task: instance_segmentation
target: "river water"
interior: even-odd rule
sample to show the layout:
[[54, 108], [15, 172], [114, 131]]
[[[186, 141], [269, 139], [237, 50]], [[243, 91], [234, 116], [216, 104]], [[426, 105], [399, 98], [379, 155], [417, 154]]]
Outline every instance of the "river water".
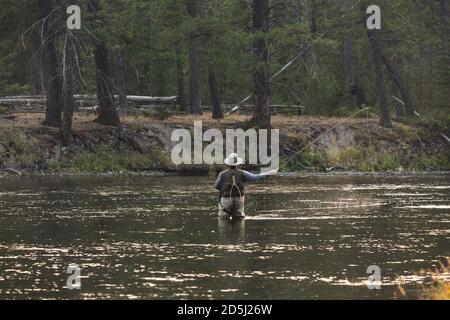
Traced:
[[[431, 268], [439, 259], [450, 256], [450, 175], [389, 177], [353, 176], [297, 176], [272, 178], [264, 183], [247, 186], [246, 212], [249, 217], [243, 222], [221, 222], [216, 218], [217, 196], [212, 187], [213, 181], [205, 177], [70, 177], [4, 178], [0, 180], [0, 299], [168, 299], [393, 299], [398, 281], [403, 281], [407, 289], [414, 294], [420, 268]], [[381, 271], [381, 289], [369, 290], [367, 286], [367, 267], [377, 265]], [[81, 289], [67, 289], [67, 269], [72, 264], [80, 268]]]

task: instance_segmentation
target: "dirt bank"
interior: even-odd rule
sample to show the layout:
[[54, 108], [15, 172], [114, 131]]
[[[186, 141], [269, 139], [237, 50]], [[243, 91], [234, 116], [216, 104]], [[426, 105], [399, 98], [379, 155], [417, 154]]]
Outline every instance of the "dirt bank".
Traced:
[[[99, 125], [93, 122], [94, 115], [75, 114], [73, 132], [73, 144], [69, 147], [62, 147], [58, 130], [42, 126], [43, 115], [34, 113], [3, 114], [0, 118], [0, 169], [3, 174], [62, 173], [152, 172], [152, 171], [183, 174], [205, 173], [213, 169], [208, 166], [174, 166], [169, 154], [173, 145], [170, 140], [172, 130], [179, 128], [192, 128], [195, 120], [203, 120], [203, 129], [214, 128], [224, 130], [228, 128], [245, 128], [244, 124], [248, 117], [240, 115], [234, 115], [222, 121], [213, 121], [208, 113], [201, 118], [190, 116], [174, 116], [164, 120], [160, 120], [143, 116], [127, 116], [122, 118], [122, 127], [118, 128]], [[394, 128], [388, 129], [380, 127], [376, 118], [365, 118], [352, 119], [318, 141], [287, 163], [284, 161], [339, 122], [341, 118], [323, 118], [288, 116], [273, 116], [273, 127], [280, 130], [280, 153], [283, 171], [309, 170], [314, 171], [355, 171], [368, 172], [441, 171], [450, 170], [450, 147], [438, 134], [446, 128], [437, 128], [423, 122], [410, 124], [394, 122]]]

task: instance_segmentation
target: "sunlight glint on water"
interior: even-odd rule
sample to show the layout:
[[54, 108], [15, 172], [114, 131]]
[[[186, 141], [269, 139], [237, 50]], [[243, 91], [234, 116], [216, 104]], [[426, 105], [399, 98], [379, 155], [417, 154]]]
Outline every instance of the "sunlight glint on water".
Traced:
[[[135, 299], [181, 298], [196, 299], [225, 298], [263, 299], [366, 298], [392, 298], [396, 284], [402, 281], [411, 285], [424, 279], [414, 271], [432, 266], [437, 259], [450, 255], [450, 196], [449, 175], [436, 176], [375, 178], [340, 176], [280, 177], [263, 184], [249, 186], [246, 204], [247, 220], [240, 223], [219, 222], [216, 217], [217, 198], [212, 186], [212, 179], [187, 177], [75, 178], [60, 178], [0, 179], [0, 298], [102, 298]], [[383, 278], [381, 290], [368, 290], [366, 286], [366, 268], [373, 263], [380, 266]], [[66, 269], [71, 263], [81, 266], [82, 290], [64, 289], [67, 280]]]

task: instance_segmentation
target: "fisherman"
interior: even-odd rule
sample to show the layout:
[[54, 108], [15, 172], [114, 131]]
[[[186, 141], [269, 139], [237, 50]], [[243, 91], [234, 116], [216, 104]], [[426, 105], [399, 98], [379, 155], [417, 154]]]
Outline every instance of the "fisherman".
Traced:
[[236, 153], [232, 153], [226, 158], [224, 162], [228, 167], [228, 169], [220, 173], [215, 183], [215, 188], [220, 191], [219, 198], [219, 217], [225, 219], [245, 219], [244, 204], [245, 196], [244, 183], [261, 181], [268, 176], [278, 174], [278, 168], [258, 175], [240, 169], [237, 167], [243, 163], [243, 159], [239, 157]]

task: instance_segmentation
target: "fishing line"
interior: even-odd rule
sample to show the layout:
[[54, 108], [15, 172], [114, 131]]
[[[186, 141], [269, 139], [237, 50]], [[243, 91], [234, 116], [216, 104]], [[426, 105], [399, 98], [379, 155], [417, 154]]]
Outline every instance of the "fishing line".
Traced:
[[[310, 142], [305, 146], [303, 148], [296, 152], [287, 159], [286, 160], [281, 162], [280, 166], [284, 165], [291, 161], [296, 157], [299, 155], [309, 147], [319, 140], [324, 137], [349, 120], [355, 117], [359, 114], [365, 111], [367, 111], [367, 122], [369, 118], [369, 107], [365, 108], [360, 110], [345, 118], [322, 134], [321, 135]], [[253, 198], [252, 198], [251, 202], [256, 202], [263, 195], [257, 195]], [[369, 138], [369, 144], [372, 145], [371, 142], [371, 138]], [[374, 166], [373, 164], [373, 172], [375, 176]], [[373, 163], [373, 152], [372, 154], [372, 165]], [[370, 135], [370, 129], [369, 131], [369, 137]]]
[[309, 143], [304, 147], [300, 150], [295, 153], [281, 164], [282, 165], [286, 164], [292, 160], [302, 152], [304, 151], [313, 144], [318, 141], [323, 137], [327, 135], [338, 127], [346, 122], [364, 111], [369, 110], [368, 106], [367, 108], [362, 109], [348, 117], [344, 119], [321, 135], [320, 136]]
[[370, 125], [369, 118], [369, 109], [367, 109], [367, 128], [369, 143], [369, 147], [371, 155], [370, 154], [372, 169], [372, 173], [375, 179], [376, 179], [375, 169], [374, 156], [374, 150], [372, 140]]

